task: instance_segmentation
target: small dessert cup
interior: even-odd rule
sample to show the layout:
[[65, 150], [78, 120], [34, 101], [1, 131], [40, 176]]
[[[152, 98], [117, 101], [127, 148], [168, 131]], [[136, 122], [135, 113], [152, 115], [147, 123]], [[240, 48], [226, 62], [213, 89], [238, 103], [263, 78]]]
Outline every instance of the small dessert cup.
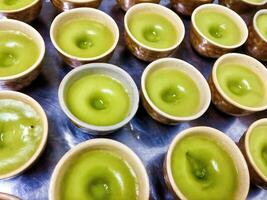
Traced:
[[83, 7], [87, 7], [98, 8], [102, 1], [103, 0], [51, 0], [51, 2], [56, 9], [60, 12], [69, 10], [75, 8]]
[[17, 197], [6, 193], [0, 193], [0, 199], [3, 200], [21, 200]]
[[128, 9], [136, 4], [141, 3], [157, 3], [157, 4], [161, 1], [159, 0], [117, 0], [118, 5], [120, 6], [122, 10], [127, 11]]

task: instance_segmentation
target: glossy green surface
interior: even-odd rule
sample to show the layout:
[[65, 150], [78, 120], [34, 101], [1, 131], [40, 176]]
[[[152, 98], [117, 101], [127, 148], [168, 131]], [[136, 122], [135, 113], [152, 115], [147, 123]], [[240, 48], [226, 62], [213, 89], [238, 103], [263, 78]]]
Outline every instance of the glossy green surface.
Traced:
[[169, 67], [163, 67], [150, 72], [147, 77], [145, 85], [148, 95], [152, 102], [162, 111], [171, 115], [184, 117], [186, 116], [190, 116], [198, 112], [200, 105], [200, 92], [195, 82], [188, 75], [181, 71], [177, 70], [177, 68]]
[[121, 84], [118, 80], [112, 78], [106, 75], [96, 74], [89, 74], [73, 82], [67, 90], [66, 99], [67, 106], [71, 112], [73, 114], [79, 119], [89, 124], [101, 126], [105, 126], [117, 124], [127, 117], [130, 109], [130, 98], [127, 91]]
[[138, 200], [138, 190], [139, 190], [136, 176], [134, 172], [126, 161], [114, 154], [107, 150], [92, 150], [79, 155], [73, 160], [65, 173], [63, 177], [62, 183], [60, 187], [60, 200]]
[[175, 147], [171, 157], [171, 168], [174, 180], [180, 190], [188, 200], [203, 200], [233, 200], [235, 196], [235, 192], [237, 189], [237, 172], [233, 161], [230, 156], [222, 147], [218, 142], [212, 140], [210, 137], [202, 135], [199, 132], [199, 135], [189, 136], [182, 139]]
[[266, 101], [266, 90], [263, 82], [259, 75], [254, 72], [248, 68], [244, 66], [236, 64], [230, 64], [226, 64], [218, 66], [217, 72], [217, 76], [218, 82], [220, 86], [227, 96], [236, 102], [242, 105], [252, 107], [257, 107], [263, 105]]
[[260, 3], [264, 1], [265, 0], [243, 0], [245, 1], [255, 3]]
[[33, 2], [35, 1], [33, 0], [0, 0], [0, 10], [17, 10], [25, 7], [29, 5]]
[[29, 37], [23, 33], [18, 31], [1, 31], [0, 29], [0, 77], [2, 77], [14, 75], [18, 74], [26, 70], [34, 64], [37, 60], [39, 56], [39, 52], [40, 52], [36, 43]]
[[1, 99], [0, 102], [0, 175], [2, 175], [13, 171], [17, 169], [27, 162], [33, 155], [36, 151], [40, 143], [42, 136], [43, 130], [43, 126], [40, 117], [32, 107], [22, 102], [16, 100], [8, 99]]
[[258, 29], [263, 37], [264, 38], [267, 40], [267, 13], [263, 14], [262, 14], [257, 17], [256, 21], [256, 25], [258, 28]]

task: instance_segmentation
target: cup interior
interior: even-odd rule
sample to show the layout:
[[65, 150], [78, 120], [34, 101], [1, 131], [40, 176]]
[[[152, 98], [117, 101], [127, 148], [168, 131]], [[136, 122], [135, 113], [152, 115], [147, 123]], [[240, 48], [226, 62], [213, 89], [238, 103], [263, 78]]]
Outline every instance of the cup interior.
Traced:
[[[254, 15], [253, 20], [253, 26], [257, 33], [261, 38], [261, 39], [267, 43], [267, 38], [264, 37], [260, 31], [258, 27], [256, 21], [257, 23], [257, 19], [260, 15], [264, 14], [267, 15], [267, 9], [264, 9], [260, 10]], [[267, 0], [266, 3], [267, 5]]]
[[24, 11], [27, 12], [26, 8], [27, 9], [30, 8], [36, 4], [40, 1], [42, 0], [34, 0], [34, 1], [20, 8], [11, 10], [1, 10], [0, 8], [0, 13], [14, 13], [22, 11], [26, 10]]
[[254, 2], [250, 0], [241, 0], [241, 1], [245, 2], [250, 5], [255, 6], [260, 6], [265, 4], [266, 2], [267, 4], [267, 1], [265, 0], [260, 1], [258, 2]]

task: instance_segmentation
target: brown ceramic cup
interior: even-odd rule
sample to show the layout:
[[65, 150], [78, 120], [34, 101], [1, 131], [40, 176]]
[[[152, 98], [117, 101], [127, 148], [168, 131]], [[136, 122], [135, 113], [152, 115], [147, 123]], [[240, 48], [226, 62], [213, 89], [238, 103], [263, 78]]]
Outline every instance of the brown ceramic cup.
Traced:
[[[214, 4], [204, 4], [204, 5], [197, 7], [193, 12], [191, 19], [190, 40], [191, 43], [194, 49], [201, 55], [206, 57], [217, 58], [221, 56], [226, 53], [228, 53], [243, 45], [246, 41], [248, 36], [248, 31], [247, 26], [243, 19], [236, 13], [230, 9], [220, 5]], [[226, 15], [235, 22], [238, 27], [240, 31], [241, 35], [240, 41], [238, 42], [234, 45], [228, 45], [228, 46], [220, 44], [212, 40], [203, 34], [199, 29], [196, 24], [196, 16], [198, 12], [202, 11], [204, 10], [212, 10], [216, 12], [225, 14]]]
[[[215, 106], [221, 111], [227, 114], [234, 116], [243, 116], [251, 114], [257, 112], [262, 111], [267, 109], [267, 82], [266, 84], [267, 76], [267, 70], [264, 65], [252, 57], [243, 54], [235, 53], [231, 53], [224, 55], [217, 60], [214, 65], [210, 76], [208, 81], [210, 86], [212, 97], [212, 101]], [[264, 85], [266, 93], [265, 98], [263, 101], [262, 105], [255, 107], [250, 107], [242, 105], [230, 98], [223, 90], [218, 82], [217, 73], [218, 66], [221, 66], [225, 64], [237, 64], [248, 68], [258, 75]]]
[[0, 193], [0, 200], [20, 200], [18, 197], [5, 193]]
[[161, 1], [159, 0], [117, 0], [118, 5], [120, 6], [122, 10], [127, 11], [128, 9], [136, 4], [141, 3], [155, 3], [157, 4]]
[[69, 10], [75, 8], [83, 7], [87, 7], [98, 8], [102, 1], [103, 0], [51, 0], [51, 2], [56, 9], [60, 12]]

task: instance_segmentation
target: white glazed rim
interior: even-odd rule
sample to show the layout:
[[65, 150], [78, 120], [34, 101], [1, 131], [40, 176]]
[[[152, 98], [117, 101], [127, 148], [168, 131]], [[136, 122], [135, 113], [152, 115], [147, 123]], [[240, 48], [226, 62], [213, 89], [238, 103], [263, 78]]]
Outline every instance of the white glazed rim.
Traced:
[[2, 199], [7, 200], [20, 200], [17, 196], [11, 195], [12, 194], [2, 193], [0, 191], [0, 199], [4, 198]]
[[[97, 0], [63, 0], [63, 2], [64, 2], [79, 3], [77, 4], [81, 3], [86, 3], [95, 1]], [[103, 0], [101, 0], [101, 1], [102, 1]]]
[[257, 33], [261, 38], [263, 40], [267, 43], [267, 38], [264, 38], [264, 37], [260, 31], [256, 23], [256, 21], [259, 15], [264, 14], [266, 14], [267, 16], [267, 9], [263, 9], [258, 11], [257, 11], [253, 18], [253, 26]]
[[49, 190], [49, 198], [50, 200], [54, 200], [55, 194], [58, 192], [54, 190], [57, 182], [57, 179], [61, 170], [65, 163], [69, 160], [75, 155], [80, 152], [90, 148], [99, 146], [103, 145], [111, 147], [114, 149], [118, 149], [126, 153], [132, 160], [137, 166], [140, 170], [142, 178], [142, 180], [138, 180], [145, 184], [144, 195], [144, 196], [140, 197], [144, 200], [148, 200], [149, 198], [150, 193], [149, 184], [149, 179], [145, 167], [140, 159], [130, 148], [123, 144], [119, 142], [109, 139], [93, 139], [81, 143], [76, 146], [67, 152], [60, 160], [57, 164], [53, 172], [50, 183]]
[[[183, 40], [185, 36], [185, 28], [183, 22], [179, 16], [174, 12], [168, 8], [158, 4], [152, 3], [138, 3], [140, 4], [136, 4], [129, 9], [126, 13], [124, 19], [124, 26], [126, 31], [129, 36], [135, 43], [144, 48], [152, 51], [161, 52], [170, 51], [177, 48], [181, 43]], [[178, 37], [176, 42], [177, 43], [172, 46], [168, 48], [164, 48], [164, 49], [150, 47], [139, 42], [133, 35], [129, 29], [128, 25], [129, 15], [130, 15], [135, 12], [136, 9], [141, 9], [150, 8], [148, 9], [155, 8], [163, 10], [161, 11], [165, 13], [166, 13], [170, 16], [176, 20], [177, 24], [172, 23], [175, 27], [176, 25], [176, 29], [180, 31], [180, 33], [178, 33]]]
[[[217, 78], [217, 69], [220, 63], [230, 57], [230, 58], [235, 56], [236, 57], [240, 57], [240, 60], [248, 59], [258, 64], [256, 65], [260, 67], [260, 70], [265, 71], [265, 74], [262, 74], [263, 77], [265, 75], [267, 78], [267, 70], [264, 65], [254, 58], [250, 56], [244, 54], [236, 53], [229, 53], [222, 56], [218, 59], [216, 61], [213, 67], [212, 72], [212, 79], [216, 88], [220, 94], [226, 101], [235, 106], [241, 109], [251, 111], [253, 112], [262, 111], [266, 109], [267, 109], [267, 99], [265, 105], [260, 106], [256, 107], [250, 107], [242, 105], [233, 100], [227, 95], [225, 93], [220, 86], [220, 85]], [[262, 82], [265, 84], [265, 88], [267, 88], [267, 85], [262, 77], [261, 78]], [[251, 65], [250, 69], [253, 70], [252, 66]]]
[[[216, 4], [205, 4], [198, 7], [193, 11], [191, 19], [191, 22], [193, 26], [198, 33], [202, 37], [210, 43], [216, 46], [227, 49], [232, 49], [237, 48], [243, 45], [246, 41], [248, 37], [248, 31], [246, 23], [244, 21], [237, 13], [230, 9], [224, 6]], [[223, 13], [226, 14], [233, 19], [239, 28], [242, 38], [237, 44], [233, 45], [223, 45], [215, 42], [210, 39], [203, 34], [198, 28], [195, 21], [196, 14], [201, 10], [207, 9], [211, 9], [211, 8], [219, 10]]]
[[[163, 58], [155, 61], [149, 64], [145, 69], [142, 75], [141, 82], [141, 86], [143, 94], [145, 98], [149, 104], [156, 112], [165, 117], [176, 121], [188, 121], [196, 119], [202, 116], [207, 110], [210, 104], [211, 100], [211, 94], [210, 89], [206, 80], [202, 74], [193, 66], [185, 61], [179, 59], [173, 58]], [[205, 87], [205, 91], [200, 91], [206, 94], [204, 95], [207, 99], [208, 100], [204, 102], [202, 107], [198, 112], [191, 116], [183, 117], [179, 117], [168, 114], [160, 110], [152, 101], [149, 97], [146, 90], [146, 79], [150, 71], [155, 67], [156, 67], [162, 63], [168, 62], [168, 61], [177, 63], [185, 66], [195, 73], [198, 78], [198, 80], [192, 80], [195, 82], [201, 82], [201, 84]], [[191, 75], [187, 73], [187, 75], [189, 75], [190, 76]]]
[[243, 175], [243, 178], [241, 183], [239, 177], [239, 191], [240, 191], [244, 192], [239, 196], [238, 197], [239, 193], [236, 194], [236, 199], [246, 199], [247, 195], [248, 195], [250, 182], [250, 177], [248, 167], [244, 157], [240, 150], [231, 138], [222, 132], [214, 128], [203, 126], [197, 126], [199, 127], [195, 127], [189, 128], [183, 131], [176, 135], [171, 144], [168, 150], [166, 158], [166, 170], [168, 178], [170, 182], [171, 186], [176, 194], [178, 196], [183, 200], [187, 200], [187, 199], [177, 186], [172, 175], [171, 164], [171, 157], [174, 149], [177, 143], [182, 139], [188, 136], [189, 135], [198, 135], [202, 133], [206, 135], [212, 135], [212, 137], [222, 144], [221, 147], [226, 146], [231, 146], [231, 147], [237, 155], [239, 159], [238, 160], [233, 158], [233, 154], [232, 156], [229, 151], [227, 151], [231, 156], [231, 157], [235, 164], [236, 166], [238, 162], [242, 168], [237, 171], [241, 171], [241, 175]]
[[[125, 125], [133, 118], [137, 111], [139, 102], [139, 93], [136, 85], [134, 81], [128, 73], [124, 70], [115, 65], [104, 63], [93, 63], [89, 64], [83, 65], [70, 71], [63, 79], [60, 84], [58, 92], [58, 96], [60, 105], [65, 114], [74, 122], [81, 127], [91, 130], [99, 132], [107, 132], [114, 131], [124, 126]], [[133, 88], [134, 92], [133, 93], [133, 97], [131, 107], [128, 116], [120, 122], [116, 124], [109, 126], [100, 126], [92, 125], [82, 121], [73, 115], [68, 108], [65, 102], [64, 96], [64, 92], [67, 84], [70, 79], [83, 71], [95, 69], [99, 68], [100, 67], [105, 70], [111, 70], [113, 71], [122, 77], [125, 77], [127, 80], [129, 85]], [[100, 133], [96, 134], [99, 135]]]
[[[41, 48], [38, 47], [40, 51], [39, 54], [38, 58], [34, 64], [30, 67], [24, 71], [15, 75], [7, 76], [0, 77], [0, 81], [4, 81], [16, 79], [24, 76], [28, 74], [37, 68], [41, 63], [44, 57], [45, 53], [45, 44], [43, 39], [39, 32], [31, 26], [26, 23], [17, 20], [11, 19], [2, 19], [1, 21], [0, 19], [0, 24], [13, 24], [14, 28], [16, 26], [24, 27], [22, 28], [29, 30], [33, 36], [34, 34], [38, 39], [38, 41], [34, 40], [34, 43], [37, 43], [35, 44], [41, 47]], [[31, 35], [27, 34], [25, 35], [29, 36], [31, 39]], [[23, 32], [22, 30], [21, 32]]]
[[1, 10], [0, 8], [0, 13], [14, 13], [22, 11], [27, 9], [31, 7], [37, 3], [38, 2], [43, 0], [35, 0], [29, 4], [24, 6], [24, 7], [18, 9], [8, 10]]
[[[112, 52], [116, 47], [118, 43], [119, 39], [119, 29], [116, 23], [114, 20], [112, 20], [114, 19], [104, 12], [94, 8], [84, 7], [80, 7], [82, 8], [76, 8], [63, 12], [56, 16], [51, 25], [50, 30], [50, 36], [52, 43], [58, 52], [67, 57], [72, 59], [76, 59], [80, 61], [87, 61], [89, 62], [100, 59], [106, 56]], [[107, 19], [113, 27], [115, 31], [114, 36], [114, 40], [113, 44], [107, 51], [100, 55], [94, 57], [86, 58], [74, 56], [69, 54], [60, 48], [57, 43], [55, 39], [55, 31], [58, 25], [58, 21], [69, 15], [76, 13], [80, 13], [82, 14], [87, 12], [87, 13], [91, 12], [95, 13], [95, 14]]]
[[260, 2], [252, 2], [248, 0], [240, 0], [250, 5], [260, 6], [265, 4], [267, 1], [265, 0], [264, 0]]
[[35, 100], [29, 96], [19, 92], [11, 91], [0, 91], [0, 99], [2, 99], [1, 96], [5, 96], [4, 100], [5, 99], [9, 98], [11, 99], [15, 99], [23, 102], [23, 100], [24, 100], [31, 103], [27, 103], [27, 104], [32, 105], [33, 109], [40, 115], [41, 120], [43, 124], [43, 132], [42, 139], [39, 145], [39, 146], [31, 158], [24, 164], [18, 168], [13, 171], [10, 172], [2, 175], [0, 175], [0, 180], [10, 178], [20, 174], [23, 172], [33, 164], [37, 159], [40, 155], [44, 149], [47, 141], [48, 135], [48, 122], [47, 117], [45, 112], [39, 103]]
[[267, 118], [263, 118], [263, 119], [258, 120], [252, 123], [249, 127], [246, 134], [245, 139], [245, 151], [250, 163], [251, 164], [253, 168], [262, 179], [266, 182], [267, 182], [267, 176], [265, 176], [262, 172], [257, 166], [253, 158], [249, 149], [249, 140], [251, 133], [253, 129], [260, 125], [265, 125], [263, 124], [267, 125]]

